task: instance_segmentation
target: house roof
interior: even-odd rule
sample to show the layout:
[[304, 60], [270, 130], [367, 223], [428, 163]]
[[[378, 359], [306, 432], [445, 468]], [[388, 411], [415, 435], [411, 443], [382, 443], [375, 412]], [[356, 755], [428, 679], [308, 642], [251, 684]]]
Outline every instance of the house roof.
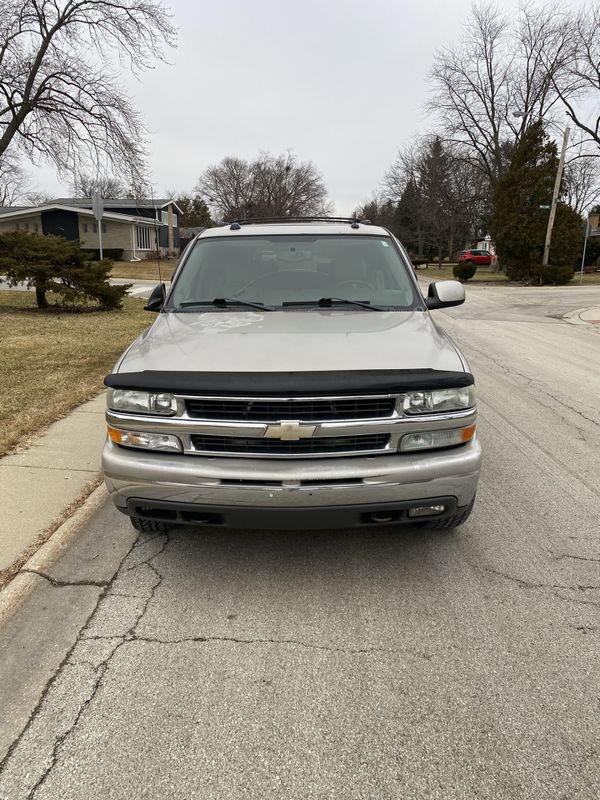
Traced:
[[[86, 217], [94, 217], [93, 213], [90, 209], [53, 202], [37, 206], [23, 207], [17, 210], [13, 207], [4, 211], [0, 211], [0, 220], [13, 219], [17, 219], [46, 211], [57, 210], [70, 211]], [[119, 213], [104, 212], [103, 219], [113, 220], [118, 222], [141, 223], [147, 225], [161, 226], [162, 222], [146, 217], [141, 217]]]
[[[177, 210], [181, 213], [183, 212], [177, 205], [173, 198], [138, 199], [134, 198], [111, 198], [109, 199], [103, 199], [104, 208], [110, 208], [153, 209], [161, 209], [172, 203]], [[91, 198], [55, 198], [52, 202], [70, 206], [91, 207], [92, 203]]]
[[32, 208], [29, 206], [20, 206], [22, 205], [16, 206], [17, 205], [13, 206], [0, 206], [0, 215], [27, 208]]

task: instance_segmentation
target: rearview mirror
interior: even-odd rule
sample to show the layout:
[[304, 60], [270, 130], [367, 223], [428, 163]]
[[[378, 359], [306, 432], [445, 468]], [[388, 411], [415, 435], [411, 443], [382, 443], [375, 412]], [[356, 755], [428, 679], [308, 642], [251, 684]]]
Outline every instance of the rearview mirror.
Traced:
[[166, 288], [164, 283], [160, 283], [153, 289], [149, 298], [147, 305], [144, 306], [144, 310], [159, 312], [163, 307], [166, 297]]
[[445, 280], [429, 283], [428, 292], [426, 299], [426, 305], [430, 310], [460, 305], [465, 302], [465, 294], [463, 285], [459, 281], [451, 280]]

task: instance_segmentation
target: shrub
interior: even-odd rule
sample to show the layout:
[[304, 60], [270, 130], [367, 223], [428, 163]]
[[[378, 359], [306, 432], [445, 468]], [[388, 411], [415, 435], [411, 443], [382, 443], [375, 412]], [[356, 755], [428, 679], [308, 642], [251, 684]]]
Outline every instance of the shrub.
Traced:
[[103, 311], [122, 308], [122, 300], [129, 286], [111, 286], [108, 281], [108, 274], [112, 264], [110, 260], [91, 261], [86, 253], [75, 242], [70, 242], [59, 236], [45, 235], [16, 231], [0, 234], [0, 274], [4, 275], [8, 284], [13, 286], [24, 281], [29, 288], [34, 288], [37, 305], [41, 308], [48, 308], [49, 304], [46, 295], [50, 291], [59, 295], [64, 304], [74, 304], [78, 301], [86, 302], [90, 300], [97, 302]]
[[[121, 260], [123, 255], [124, 249], [122, 248], [108, 248], [110, 249], [103, 248], [103, 258], [115, 261]], [[81, 249], [88, 257], [91, 261], [100, 261], [100, 253], [99, 249]]]
[[475, 274], [477, 269], [477, 265], [471, 263], [461, 262], [453, 267], [453, 274], [456, 279], [463, 281], [467, 281], [472, 278]]
[[547, 265], [545, 266], [540, 263], [534, 264], [530, 262], [519, 262], [521, 263], [507, 265], [506, 270], [507, 279], [515, 281], [523, 281], [534, 284], [541, 285], [561, 285], [570, 282], [574, 274], [574, 267], [567, 265]]

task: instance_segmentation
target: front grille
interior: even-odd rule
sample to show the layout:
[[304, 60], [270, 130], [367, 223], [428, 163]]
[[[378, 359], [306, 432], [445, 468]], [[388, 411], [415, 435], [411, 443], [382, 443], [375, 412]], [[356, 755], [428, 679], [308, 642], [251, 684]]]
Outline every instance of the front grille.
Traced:
[[317, 421], [366, 419], [390, 417], [394, 410], [395, 398], [379, 397], [375, 396], [364, 398], [348, 398], [297, 400], [263, 400], [259, 399], [237, 400], [202, 398], [186, 399], [187, 414], [192, 418], [211, 419], [227, 421], [260, 421], [267, 422], [287, 420]]
[[191, 435], [190, 439], [195, 450], [200, 451], [245, 454], [264, 454], [283, 455], [322, 454], [352, 452], [376, 451], [384, 449], [389, 442], [390, 434], [369, 434], [367, 435], [328, 437], [321, 437], [291, 441], [265, 438], [200, 435]]

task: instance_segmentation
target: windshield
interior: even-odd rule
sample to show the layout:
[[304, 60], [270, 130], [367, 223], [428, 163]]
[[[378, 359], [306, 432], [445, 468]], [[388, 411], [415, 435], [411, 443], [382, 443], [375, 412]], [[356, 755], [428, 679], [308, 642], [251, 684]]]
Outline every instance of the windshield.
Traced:
[[[279, 309], [309, 306], [327, 298], [337, 300], [330, 307], [342, 307], [345, 300], [386, 308], [399, 309], [422, 308], [422, 301], [415, 289], [405, 263], [389, 236], [325, 235], [288, 235], [231, 237], [199, 239], [187, 258], [176, 280], [166, 310], [196, 311], [205, 304], [216, 310], [243, 311], [248, 309], [236, 300], [259, 304]], [[348, 304], [348, 308], [361, 312], [361, 305]], [[214, 305], [215, 299], [228, 301]]]

